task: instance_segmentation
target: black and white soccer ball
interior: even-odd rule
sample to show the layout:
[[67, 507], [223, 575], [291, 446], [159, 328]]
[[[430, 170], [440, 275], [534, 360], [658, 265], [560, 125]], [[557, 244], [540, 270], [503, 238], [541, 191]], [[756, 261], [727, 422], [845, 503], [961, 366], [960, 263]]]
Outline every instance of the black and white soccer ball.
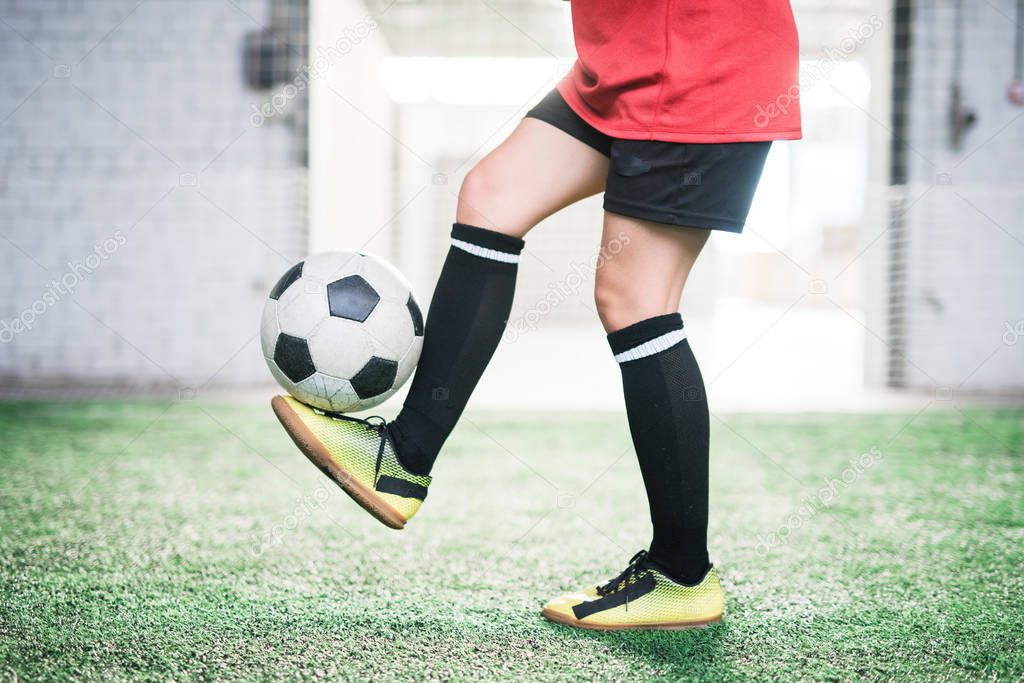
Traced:
[[405, 278], [390, 264], [370, 254], [350, 250], [315, 254], [292, 266], [274, 286], [265, 305], [261, 325], [262, 350], [270, 370], [279, 383], [299, 401], [330, 412], [353, 412], [373, 407], [392, 395], [410, 376], [418, 360], [422, 348], [423, 322], [421, 311]]

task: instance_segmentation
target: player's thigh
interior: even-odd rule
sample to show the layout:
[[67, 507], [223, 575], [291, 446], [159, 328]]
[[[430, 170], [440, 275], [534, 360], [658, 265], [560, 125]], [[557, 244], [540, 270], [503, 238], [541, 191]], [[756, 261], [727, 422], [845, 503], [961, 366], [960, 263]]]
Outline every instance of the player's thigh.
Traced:
[[655, 316], [676, 312], [686, 280], [709, 235], [710, 230], [671, 226], [605, 212], [601, 251], [595, 278], [595, 300], [601, 321], [607, 331], [611, 332]]
[[469, 171], [460, 189], [457, 216], [457, 221], [521, 237], [544, 218], [579, 200], [603, 191], [608, 170], [608, 158], [587, 145], [548, 123], [532, 118], [524, 118], [510, 136]]

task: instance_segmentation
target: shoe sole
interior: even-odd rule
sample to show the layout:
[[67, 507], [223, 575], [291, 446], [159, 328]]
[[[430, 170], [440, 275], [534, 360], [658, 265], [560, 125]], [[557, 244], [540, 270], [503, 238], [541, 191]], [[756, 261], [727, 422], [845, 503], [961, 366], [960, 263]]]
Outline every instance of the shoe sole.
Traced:
[[322, 472], [333, 481], [360, 506], [380, 522], [393, 529], [402, 530], [407, 522], [404, 517], [375, 492], [334, 461], [326, 447], [311, 431], [283, 397], [275, 396], [271, 401], [271, 407], [285, 430], [302, 453]]
[[575, 628], [598, 631], [647, 630], [681, 630], [700, 629], [721, 621], [721, 615], [710, 619], [696, 621], [647, 624], [600, 624], [586, 623], [561, 614], [557, 612], [544, 609], [541, 613], [543, 617], [555, 623]]

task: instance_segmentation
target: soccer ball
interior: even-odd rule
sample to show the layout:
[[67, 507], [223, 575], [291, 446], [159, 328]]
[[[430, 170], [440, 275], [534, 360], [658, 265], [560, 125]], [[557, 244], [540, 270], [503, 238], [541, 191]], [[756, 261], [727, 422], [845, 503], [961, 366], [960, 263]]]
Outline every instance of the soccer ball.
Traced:
[[292, 266], [274, 286], [265, 305], [261, 325], [261, 340], [264, 357], [273, 376], [295, 398], [314, 407], [333, 412], [357, 411], [373, 407], [392, 395], [409, 377], [418, 361], [422, 345], [423, 323], [421, 311], [405, 278], [392, 266], [371, 254], [350, 250], [315, 254]]

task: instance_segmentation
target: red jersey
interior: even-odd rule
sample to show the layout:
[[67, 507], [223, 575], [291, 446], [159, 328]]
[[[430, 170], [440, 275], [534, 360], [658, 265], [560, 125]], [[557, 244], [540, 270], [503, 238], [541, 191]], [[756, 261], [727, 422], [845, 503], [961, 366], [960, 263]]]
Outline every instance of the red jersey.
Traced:
[[597, 130], [615, 138], [703, 143], [742, 142], [800, 138], [798, 37], [789, 0], [571, 0], [572, 18], [578, 58], [570, 73], [556, 86], [571, 108]]

